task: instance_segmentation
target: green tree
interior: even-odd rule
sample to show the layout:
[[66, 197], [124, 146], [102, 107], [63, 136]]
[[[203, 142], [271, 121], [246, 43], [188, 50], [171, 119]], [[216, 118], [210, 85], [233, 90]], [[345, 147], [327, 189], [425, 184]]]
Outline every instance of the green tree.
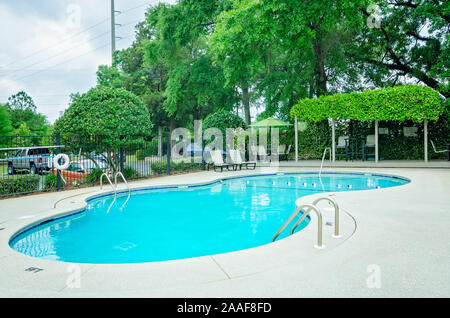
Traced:
[[[377, 86], [385, 86], [403, 82], [407, 79], [413, 79], [426, 85], [438, 91], [446, 98], [450, 97], [449, 88], [450, 24], [450, 2], [435, 0], [397, 0], [391, 1], [385, 0], [376, 2], [380, 10], [377, 15], [379, 22], [379, 26], [363, 28], [361, 33], [355, 38], [354, 45], [348, 48], [348, 55], [353, 63], [360, 63], [361, 72]], [[361, 11], [367, 19], [375, 13], [366, 7], [359, 7]]]
[[[74, 149], [81, 149], [87, 155], [93, 151], [100, 153], [107, 152], [117, 154], [122, 147], [128, 147], [131, 145], [138, 145], [144, 142], [144, 137], [149, 135], [152, 128], [149, 112], [145, 106], [139, 98], [133, 94], [123, 89], [114, 89], [99, 86], [90, 90], [84, 94], [74, 96], [72, 103], [62, 116], [54, 123], [54, 131], [62, 134], [71, 135], [76, 135], [80, 138], [71, 145]], [[107, 155], [105, 159], [109, 160], [114, 169], [118, 169], [118, 156], [114, 156], [114, 159]]]
[[10, 117], [6, 105], [1, 105], [0, 103], [0, 135], [8, 135], [11, 133], [13, 129], [12, 129]]
[[217, 61], [223, 65], [227, 79], [227, 84], [240, 86], [242, 93], [242, 101], [246, 114], [246, 120], [249, 121], [249, 100], [248, 87], [253, 87], [255, 91], [254, 98], [264, 97], [268, 117], [279, 111], [284, 113], [281, 117], [287, 118], [289, 110], [301, 98], [325, 95], [334, 90], [345, 90], [359, 88], [358, 76], [345, 58], [344, 54], [346, 46], [362, 25], [363, 15], [358, 9], [367, 2], [362, 0], [320, 1], [267, 0], [263, 1], [247, 0], [234, 1], [233, 8], [220, 15], [214, 32], [210, 37], [211, 48]]
[[11, 124], [14, 130], [18, 130], [21, 125], [25, 122], [30, 134], [39, 135], [45, 135], [49, 126], [46, 116], [41, 114], [37, 113], [37, 108], [33, 100], [29, 95], [22, 91], [18, 93], [9, 97], [7, 106], [8, 110], [11, 120]]
[[225, 88], [223, 84], [225, 79], [220, 65], [215, 65], [209, 56], [207, 50], [206, 37], [213, 27], [215, 18], [224, 8], [228, 1], [220, 1], [214, 0], [200, 1], [184, 0], [173, 6], [161, 4], [148, 10], [146, 22], [149, 30], [150, 37], [146, 45], [145, 63], [151, 67], [162, 66], [167, 69], [166, 86], [163, 96], [163, 106], [169, 118], [169, 125], [172, 129], [176, 125], [184, 125], [192, 123], [193, 119], [201, 119], [219, 107], [231, 109], [236, 104], [236, 95], [233, 89]]
[[123, 79], [119, 71], [116, 67], [111, 67], [104, 65], [100, 65], [96, 74], [97, 76], [97, 81], [98, 85], [107, 87], [118, 88], [122, 88], [123, 86]]
[[29, 136], [31, 131], [30, 130], [27, 125], [26, 122], [23, 122], [16, 131], [16, 135], [21, 136]]
[[32, 98], [27, 94], [23, 91], [21, 91], [16, 94], [8, 98], [8, 103], [10, 108], [14, 110], [18, 110], [36, 112], [36, 106]]
[[240, 128], [247, 129], [247, 125], [243, 119], [239, 116], [228, 111], [223, 109], [221, 109], [207, 116], [204, 120], [202, 125], [204, 130], [211, 128], [217, 128], [221, 130], [225, 139], [226, 133], [226, 128]]

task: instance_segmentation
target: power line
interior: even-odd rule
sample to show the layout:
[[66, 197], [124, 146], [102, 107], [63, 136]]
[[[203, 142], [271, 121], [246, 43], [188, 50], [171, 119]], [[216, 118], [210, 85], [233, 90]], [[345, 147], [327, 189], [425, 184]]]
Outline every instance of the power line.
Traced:
[[[66, 51], [62, 52], [61, 52], [49, 57], [42, 60], [38, 60], [37, 62], [30, 64], [22, 68], [16, 69], [8, 69], [0, 68], [0, 75], [2, 72], [9, 71], [18, 72], [26, 70], [30, 67], [46, 62], [59, 56], [63, 55], [67, 53]], [[81, 41], [70, 47], [69, 50], [71, 50], [81, 45], [90, 41], [92, 41], [101, 37], [109, 33], [111, 31], [107, 31], [100, 34], [90, 39]], [[133, 21], [120, 25], [119, 29], [124, 27], [132, 24], [141, 21], [141, 19]], [[34, 71], [41, 71], [39, 70], [31, 70]]]
[[[37, 74], [47, 71], [52, 68], [65, 64], [80, 57], [85, 55], [103, 48], [109, 45], [110, 45], [111, 42], [108, 42], [108, 43], [88, 51], [88, 52], [83, 53], [57, 64], [51, 66], [45, 69], [20, 77], [14, 80], [19, 80], [30, 77]], [[127, 36], [126, 36], [119, 39], [119, 41], [135, 36], [132, 34]]]
[[110, 42], [107, 43], [89, 51], [76, 56], [68, 60], [66, 60], [62, 62], [49, 67], [47, 69], [41, 70], [40, 71], [17, 78], [14, 80], [19, 80], [30, 77], [39, 73], [44, 72], [51, 68], [65, 64], [75, 59], [90, 53], [110, 45]]
[[[109, 17], [102, 20], [97, 23], [86, 28], [58, 42], [57, 44], [43, 48], [28, 55], [13, 61], [5, 65], [3, 69], [7, 67], [22, 61], [28, 60], [28, 59], [41, 53], [51, 49], [57, 47], [66, 42], [104, 23], [112, 19]], [[142, 7], [151, 4], [147, 2], [137, 6], [127, 9], [123, 11], [119, 12], [119, 15], [123, 15], [127, 13]], [[131, 22], [126, 24], [122, 25], [122, 27], [126, 26], [135, 22]], [[30, 65], [27, 66], [20, 69], [20, 70], [24, 69], [30, 66]], [[41, 64], [39, 62], [31, 65]], [[141, 20], [137, 20], [136, 23], [140, 21]], [[106, 34], [105, 32], [100, 35]], [[89, 39], [92, 40], [94, 39]]]
[[6, 67], [15, 64], [21, 60], [25, 60], [31, 57], [50, 49], [56, 47], [65, 42], [96, 27], [102, 24], [107, 21], [109, 21], [109, 18], [107, 18], [87, 28], [82, 30], [79, 32], [67, 38], [52, 46], [46, 47], [35, 52], [31, 54], [14, 61], [9, 63], [4, 66]]
[[[64, 52], [60, 52], [47, 58], [28, 65], [15, 71], [16, 72], [20, 72], [25, 70], [30, 67], [46, 62], [60, 56], [69, 53], [66, 51], [62, 51]], [[77, 43], [69, 48], [69, 50], [71, 50], [83, 44], [88, 43], [88, 42], [99, 38], [103, 36], [104, 35], [109, 33], [109, 31], [107, 31], [91, 39], [82, 41]], [[3, 71], [1, 68], [0, 71]]]
[[151, 5], [149, 4], [151, 3], [148, 2], [144, 3], [135, 7], [130, 8], [124, 11], [121, 11], [120, 14], [121, 15], [129, 12], [142, 7], [144, 6]]

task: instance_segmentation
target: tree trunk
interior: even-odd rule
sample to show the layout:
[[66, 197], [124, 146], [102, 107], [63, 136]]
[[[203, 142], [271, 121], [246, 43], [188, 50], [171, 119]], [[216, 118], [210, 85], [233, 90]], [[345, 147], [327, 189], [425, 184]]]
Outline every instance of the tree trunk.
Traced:
[[162, 128], [160, 125], [158, 128], [158, 157], [161, 157], [162, 155], [162, 149], [163, 145], [162, 144]]
[[313, 45], [315, 60], [314, 71], [315, 75], [316, 87], [316, 93], [317, 97], [324, 95], [327, 95], [327, 78], [325, 70], [325, 60], [321, 38], [321, 37], [318, 33], [317, 37], [314, 41]]
[[249, 89], [247, 84], [246, 83], [242, 85], [242, 102], [244, 110], [245, 117], [245, 121], [247, 125], [250, 125], [251, 123], [250, 106]]

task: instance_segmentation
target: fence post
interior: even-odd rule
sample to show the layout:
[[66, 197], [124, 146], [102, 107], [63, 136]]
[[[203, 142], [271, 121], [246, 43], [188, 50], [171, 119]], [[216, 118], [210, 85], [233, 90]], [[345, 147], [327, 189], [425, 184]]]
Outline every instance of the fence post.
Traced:
[[[56, 153], [59, 154], [60, 154], [61, 150], [59, 146], [61, 145], [60, 140], [60, 132], [57, 132], [56, 135], [56, 144], [58, 147], [56, 149]], [[61, 191], [61, 173], [59, 169], [57, 171], [57, 190], [58, 192]]]
[[171, 152], [171, 135], [170, 130], [167, 134], [167, 174], [170, 175], [170, 170]]
[[204, 155], [205, 145], [205, 141], [202, 136], [201, 144], [203, 145], [201, 145], [202, 151], [201, 150], [202, 160], [202, 170], [206, 170], [206, 163], [204, 157], [205, 157]]

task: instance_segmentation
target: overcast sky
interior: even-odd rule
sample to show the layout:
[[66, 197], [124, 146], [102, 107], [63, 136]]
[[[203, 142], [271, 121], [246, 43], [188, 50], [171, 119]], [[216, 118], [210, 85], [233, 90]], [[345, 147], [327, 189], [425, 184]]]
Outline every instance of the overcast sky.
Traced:
[[[98, 65], [111, 64], [110, 0], [0, 0], [0, 103], [5, 103], [9, 96], [23, 90], [33, 98], [40, 113], [46, 115], [51, 124], [59, 117], [59, 113], [68, 107], [69, 95], [77, 92], [84, 93], [96, 84], [96, 73]], [[143, 20], [146, 8], [159, 2], [175, 3], [175, 0], [160, 1], [156, 0], [115, 0], [115, 9], [123, 13], [116, 13], [116, 23], [124, 25], [116, 28], [116, 36], [124, 38], [117, 40], [115, 47], [119, 50], [130, 46], [134, 39], [134, 25]]]

